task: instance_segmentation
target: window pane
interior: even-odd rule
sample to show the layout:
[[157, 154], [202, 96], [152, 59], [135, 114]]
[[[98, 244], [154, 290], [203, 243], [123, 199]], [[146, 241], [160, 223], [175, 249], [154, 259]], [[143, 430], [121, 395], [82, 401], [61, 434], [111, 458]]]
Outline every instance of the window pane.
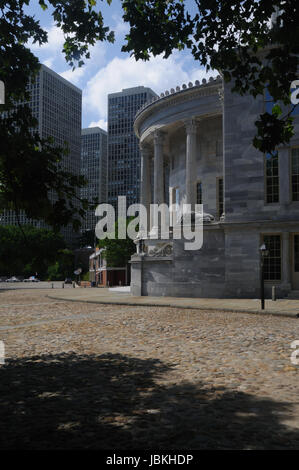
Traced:
[[265, 235], [263, 238], [263, 242], [264, 242], [269, 253], [268, 257], [265, 257], [264, 264], [264, 276], [265, 280], [281, 280], [281, 239], [280, 235]]
[[296, 148], [291, 150], [291, 169], [292, 173], [291, 177], [292, 185], [292, 200], [295, 201], [299, 201], [299, 148]]
[[299, 235], [294, 235], [294, 270], [295, 272], [299, 272]]
[[272, 109], [274, 105], [274, 102], [272, 101], [270, 102], [266, 102], [265, 105], [265, 111], [270, 114], [272, 114]]
[[269, 92], [268, 87], [266, 87], [265, 90], [265, 99], [266, 103], [268, 101], [273, 101], [273, 97], [271, 96]]
[[279, 179], [278, 156], [278, 151], [274, 155], [270, 154], [266, 154], [265, 159], [266, 183], [266, 203], [275, 203], [279, 202]]

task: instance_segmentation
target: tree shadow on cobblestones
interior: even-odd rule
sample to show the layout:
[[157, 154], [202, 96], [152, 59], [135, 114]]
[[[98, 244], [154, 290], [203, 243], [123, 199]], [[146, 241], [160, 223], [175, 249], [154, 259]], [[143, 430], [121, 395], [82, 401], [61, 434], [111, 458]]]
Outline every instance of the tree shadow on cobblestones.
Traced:
[[5, 366], [0, 366], [0, 449], [9, 449], [180, 449], [297, 449], [299, 442], [299, 432], [282, 423], [292, 415], [292, 405], [267, 399], [258, 399], [254, 395], [222, 388], [212, 388], [203, 382], [163, 385], [163, 376], [173, 367], [156, 359], [141, 359], [115, 354], [107, 354], [98, 356], [67, 353], [9, 360]]

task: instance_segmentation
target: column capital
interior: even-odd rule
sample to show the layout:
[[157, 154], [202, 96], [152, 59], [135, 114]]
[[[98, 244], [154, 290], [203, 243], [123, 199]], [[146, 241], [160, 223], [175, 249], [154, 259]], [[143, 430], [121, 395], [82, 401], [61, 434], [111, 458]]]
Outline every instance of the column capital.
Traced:
[[139, 143], [139, 147], [140, 151], [144, 157], [148, 158], [149, 157], [152, 155], [152, 151], [151, 147], [147, 144], [143, 143]]
[[165, 132], [160, 130], [156, 130], [155, 132], [154, 130], [154, 140], [155, 144], [163, 144], [166, 134]]
[[198, 123], [195, 117], [192, 117], [192, 118], [184, 120], [184, 124], [187, 134], [194, 133], [198, 132], [197, 131], [197, 127]]

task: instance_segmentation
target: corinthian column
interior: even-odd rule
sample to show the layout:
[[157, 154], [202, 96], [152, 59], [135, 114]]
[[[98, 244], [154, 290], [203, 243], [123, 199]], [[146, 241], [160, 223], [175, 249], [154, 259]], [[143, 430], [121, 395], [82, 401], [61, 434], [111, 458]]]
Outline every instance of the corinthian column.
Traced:
[[163, 153], [163, 149], [164, 133], [160, 131], [156, 131], [154, 135], [154, 195], [153, 202], [156, 204], [162, 204], [164, 201], [164, 168]]
[[186, 198], [186, 204], [191, 204], [192, 210], [194, 210], [194, 206], [196, 202], [196, 144], [197, 128], [197, 124], [194, 118], [185, 121], [186, 135]]
[[[160, 205], [164, 203], [164, 168], [163, 151], [164, 133], [161, 131], [155, 131], [154, 136], [154, 190], [153, 201], [154, 205]], [[160, 230], [158, 218], [158, 213], [156, 212], [151, 214], [152, 221], [151, 219], [152, 227], [150, 233], [150, 238], [158, 238], [159, 236]]]
[[151, 193], [151, 183], [150, 185], [151, 177], [151, 164], [150, 166], [151, 158], [151, 150], [149, 146], [140, 143], [141, 161], [141, 172], [140, 195], [140, 203], [145, 207], [147, 214], [145, 218], [141, 217], [140, 222], [140, 233], [146, 234], [149, 229], [150, 217], [149, 218], [150, 213]]

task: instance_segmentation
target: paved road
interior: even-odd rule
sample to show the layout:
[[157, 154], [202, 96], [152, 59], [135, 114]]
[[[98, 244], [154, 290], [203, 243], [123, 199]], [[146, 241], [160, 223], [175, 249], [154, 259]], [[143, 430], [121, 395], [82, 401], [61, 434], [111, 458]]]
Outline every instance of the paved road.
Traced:
[[48, 289], [0, 291], [0, 340], [5, 343], [6, 363], [0, 366], [0, 448], [55, 449], [203, 449], [299, 449], [299, 433], [298, 366], [291, 363], [292, 342], [299, 339], [298, 319], [212, 311], [161, 307], [104, 305], [52, 300], [47, 297]]
[[192, 309], [215, 310], [257, 313], [262, 314], [289, 316], [295, 318], [299, 318], [299, 300], [289, 299], [278, 299], [274, 301], [267, 299], [265, 302], [265, 310], [261, 310], [260, 299], [223, 299], [201, 298], [179, 298], [171, 297], [133, 296], [127, 290], [102, 288], [76, 288], [78, 289], [50, 291], [48, 296], [59, 300], [82, 301], [98, 304], [112, 304], [138, 306], [160, 307], [174, 307]]

